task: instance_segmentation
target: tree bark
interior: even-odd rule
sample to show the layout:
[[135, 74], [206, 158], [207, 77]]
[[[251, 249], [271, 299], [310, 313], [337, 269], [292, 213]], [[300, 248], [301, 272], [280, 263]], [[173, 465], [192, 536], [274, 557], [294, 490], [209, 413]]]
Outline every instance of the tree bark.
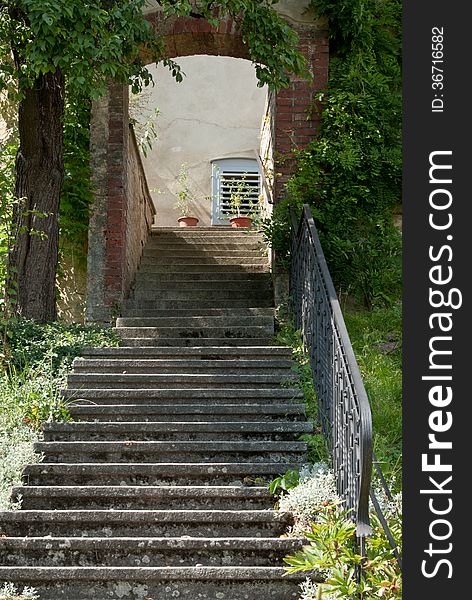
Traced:
[[60, 196], [64, 177], [63, 150], [64, 79], [60, 70], [38, 77], [33, 88], [27, 89], [19, 107], [19, 148], [16, 160], [16, 184], [15, 193], [19, 201], [14, 214], [15, 239], [10, 257], [10, 279], [16, 289], [16, 295], [11, 296], [11, 300], [16, 304], [15, 311], [20, 316], [42, 322], [51, 321], [57, 319], [56, 298], [56, 272], [58, 260], [58, 244], [59, 230], [58, 219]]

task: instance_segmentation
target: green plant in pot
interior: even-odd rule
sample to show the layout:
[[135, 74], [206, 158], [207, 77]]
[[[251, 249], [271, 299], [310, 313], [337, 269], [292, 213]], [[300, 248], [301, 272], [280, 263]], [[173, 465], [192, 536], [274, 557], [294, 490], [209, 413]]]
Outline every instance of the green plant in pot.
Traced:
[[253, 202], [251, 198], [251, 186], [246, 182], [247, 173], [244, 173], [238, 181], [232, 182], [231, 192], [229, 202], [229, 212], [232, 216], [229, 220], [232, 227], [239, 228], [248, 228], [252, 226], [253, 218], [258, 211], [258, 204]]
[[190, 187], [188, 183], [188, 169], [186, 163], [182, 164], [179, 172], [178, 181], [180, 185], [180, 189], [177, 195], [177, 199], [174, 206], [179, 211], [181, 216], [178, 218], [179, 226], [181, 227], [196, 226], [200, 220], [196, 217], [191, 215], [190, 205], [198, 200], [194, 191]]

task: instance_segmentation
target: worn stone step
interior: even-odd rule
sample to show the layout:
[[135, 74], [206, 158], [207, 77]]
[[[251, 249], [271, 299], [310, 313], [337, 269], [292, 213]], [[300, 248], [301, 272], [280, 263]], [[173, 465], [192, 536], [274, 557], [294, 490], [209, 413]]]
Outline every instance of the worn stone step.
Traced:
[[1, 534], [11, 537], [40, 537], [49, 535], [55, 537], [69, 536], [74, 537], [175, 537], [180, 536], [217, 537], [268, 537], [283, 535], [292, 523], [292, 514], [279, 511], [267, 510], [220, 511], [214, 510], [71, 510], [18, 510], [14, 511], [0, 511]]
[[181, 248], [187, 246], [193, 247], [194, 246], [198, 247], [203, 246], [207, 248], [217, 250], [220, 248], [232, 248], [240, 246], [254, 248], [261, 248], [267, 251], [267, 247], [264, 243], [260, 236], [236, 236], [230, 237], [218, 235], [201, 235], [188, 237], [163, 235], [159, 236], [150, 236], [145, 249], [162, 248]]
[[87, 441], [35, 442], [34, 449], [37, 453], [43, 454], [46, 462], [76, 463], [81, 462], [89, 463], [94, 462], [141, 462], [145, 463], [174, 462], [204, 462], [209, 463], [220, 462], [289, 462], [306, 460], [307, 443], [290, 441], [166, 441]]
[[303, 391], [297, 388], [284, 388], [280, 387], [270, 388], [249, 388], [245, 389], [225, 388], [206, 388], [194, 389], [190, 388], [160, 389], [92, 389], [84, 386], [77, 389], [70, 388], [61, 391], [62, 396], [68, 402], [82, 399], [101, 404], [125, 403], [130, 404], [147, 404], [152, 402], [157, 405], [171, 401], [175, 405], [187, 404], [189, 400], [203, 402], [209, 404], [218, 403], [225, 404], [229, 402], [247, 404], [263, 404], [267, 402], [292, 401], [298, 401], [303, 398]]
[[167, 259], [169, 257], [176, 258], [180, 257], [203, 258], [208, 258], [210, 262], [216, 262], [222, 258], [253, 258], [257, 259], [263, 257], [267, 262], [267, 251], [262, 245], [257, 247], [240, 244], [234, 247], [227, 247], [221, 246], [209, 248], [202, 244], [193, 244], [192, 246], [188, 245], [173, 246], [169, 248], [161, 246], [156, 248], [147, 246], [143, 251], [142, 257], [142, 261]]
[[173, 264], [166, 261], [147, 261], [141, 264], [137, 273], [139, 274], [143, 273], [156, 274], [164, 273], [168, 274], [179, 273], [218, 273], [224, 271], [228, 273], [249, 273], [253, 272], [262, 273], [269, 273], [270, 269], [267, 259], [254, 261], [250, 258], [243, 261], [237, 261], [234, 259], [227, 259], [223, 262], [214, 263], [204, 262], [196, 263], [189, 259], [178, 259], [181, 261]]
[[118, 347], [84, 348], [81, 353], [84, 358], [100, 357], [107, 358], [111, 357], [130, 358], [182, 358], [187, 357], [192, 359], [213, 360], [241, 359], [248, 360], [256, 359], [269, 360], [273, 358], [277, 360], [292, 356], [292, 348], [287, 346], [251, 346], [212, 346], [177, 347], [173, 348], [161, 347]]
[[271, 340], [271, 337], [235, 338], [214, 338], [210, 337], [206, 338], [200, 337], [201, 338], [187, 337], [180, 338], [162, 337], [158, 338], [152, 337], [147, 338], [143, 337], [130, 338], [126, 337], [121, 340], [120, 345], [124, 347], [143, 347], [147, 346], [154, 347], [158, 346], [165, 347], [183, 347], [192, 348], [196, 346], [202, 346], [207, 345], [213, 347], [216, 345], [221, 346], [235, 346], [239, 347], [242, 344], [248, 346], [252, 345], [257, 347], [269, 344]]
[[68, 408], [71, 415], [76, 420], [97, 421], [172, 421], [176, 420], [185, 421], [250, 421], [297, 420], [305, 420], [305, 405], [299, 404], [229, 404], [223, 405], [210, 403], [206, 404], [112, 404], [92, 405], [89, 400], [77, 400], [73, 405], [69, 404]]
[[221, 327], [225, 328], [234, 327], [240, 328], [247, 327], [264, 327], [273, 332], [274, 330], [274, 317], [271, 315], [239, 316], [241, 315], [198, 315], [194, 316], [174, 316], [141, 318], [123, 317], [119, 317], [116, 321], [116, 327], [138, 328], [164, 328], [173, 327], [194, 329], [208, 327]]
[[151, 294], [155, 294], [161, 291], [168, 293], [176, 291], [194, 293], [192, 292], [208, 291], [219, 292], [236, 291], [254, 294], [271, 293], [271, 282], [268, 278], [263, 281], [243, 279], [233, 280], [222, 280], [208, 279], [188, 280], [188, 279], [177, 281], [172, 280], [164, 281], [142, 275], [136, 279], [131, 288], [131, 293], [136, 296], [138, 293], [146, 297]]
[[264, 246], [262, 236], [258, 234], [234, 235], [230, 236], [219, 233], [201, 233], [183, 236], [171, 234], [149, 235], [147, 246], [150, 247], [165, 245], [176, 246], [191, 244], [220, 245], [234, 245], [238, 244], [249, 245], [260, 245]]
[[75, 373], [128, 373], [136, 374], [141, 373], [150, 374], [154, 373], [165, 374], [191, 372], [196, 374], [200, 373], [249, 374], [270, 374], [282, 370], [293, 371], [294, 363], [289, 360], [252, 360], [248, 361], [242, 360], [214, 360], [162, 359], [81, 359], [74, 359], [73, 367]]
[[185, 271], [152, 273], [147, 272], [145, 273], [138, 272], [136, 276], [136, 282], [142, 282], [146, 281], [151, 285], [178, 284], [181, 282], [198, 282], [202, 281], [209, 282], [214, 282], [215, 285], [219, 285], [224, 282], [231, 283], [241, 281], [249, 281], [272, 285], [272, 277], [271, 273], [265, 272], [255, 272], [238, 270], [234, 271], [224, 266], [224, 270], [216, 270], [200, 272], [189, 272]]
[[153, 567], [166, 566], [194, 566], [201, 564], [208, 566], [227, 566], [231, 564], [241, 566], [272, 566], [281, 562], [287, 554], [300, 550], [304, 540], [293, 538], [256, 537], [232, 537], [228, 538], [212, 537], [112, 537], [47, 537], [29, 538], [9, 537], [0, 538], [0, 563], [4, 566], [22, 567], [27, 566], [41, 566], [45, 567], [72, 566], [90, 567], [137, 566]]
[[203, 338], [260, 338], [265, 336], [269, 337], [274, 334], [273, 324], [268, 325], [257, 325], [239, 326], [235, 325], [211, 326], [202, 325], [147, 327], [128, 327], [120, 326], [115, 328], [114, 332], [122, 338], [169, 338], [173, 339], [178, 338], [194, 338], [198, 339]]
[[228, 485], [263, 485], [290, 469], [300, 469], [302, 464], [298, 462], [280, 464], [267, 462], [263, 463], [141, 463], [39, 463], [26, 466], [23, 473], [24, 482], [30, 485], [75, 486], [119, 485], [124, 486], [159, 486], [163, 485], [190, 486], [207, 485], [211, 486]]
[[150, 237], [152, 238], [160, 236], [173, 236], [179, 238], [205, 236], [222, 236], [226, 239], [236, 237], [243, 237], [247, 238], [259, 236], [262, 239], [261, 233], [251, 229], [234, 228], [229, 225], [220, 225], [189, 227], [164, 227], [152, 225]]
[[252, 308], [256, 307], [261, 308], [273, 308], [273, 299], [267, 295], [257, 299], [257, 303], [253, 298], [246, 297], [239, 299], [233, 297], [224, 299], [202, 300], [173, 298], [163, 299], [144, 299], [138, 300], [130, 297], [125, 303], [124, 310], [132, 309], [159, 310], [167, 310], [171, 309], [180, 310], [192, 310], [196, 316], [201, 309], [223, 308], [228, 309]]
[[274, 422], [267, 421], [223, 422], [202, 421], [198, 422], [140, 422], [136, 421], [128, 422], [81, 422], [46, 422], [43, 427], [44, 435], [44, 441], [81, 441], [93, 440], [116, 441], [161, 441], [170, 440], [191, 441], [246, 440], [259, 441], [268, 440], [272, 441], [291, 440], [296, 436], [314, 431], [311, 423], [305, 422], [286, 421]]
[[132, 310], [124, 309], [120, 318], [151, 318], [158, 319], [170, 317], [174, 318], [181, 317], [186, 318], [190, 317], [192, 318], [231, 317], [233, 318], [240, 317], [244, 319], [250, 317], [255, 317], [274, 318], [275, 312], [273, 307], [269, 306], [262, 308], [253, 308], [249, 307], [243, 308], [200, 308], [197, 310], [193, 308], [189, 308], [158, 310], [149, 310], [136, 308]]
[[150, 374], [144, 373], [135, 374], [131, 373], [72, 373], [68, 375], [68, 387], [78, 389], [83, 387], [88, 388], [125, 389], [184, 388], [241, 387], [274, 387], [282, 383], [286, 384], [292, 381], [296, 381], [298, 377], [296, 373], [287, 369], [274, 370], [271, 374], [231, 374], [182, 372], [178, 373], [154, 373]]
[[[180, 286], [162, 287], [158, 289], [143, 289], [131, 290], [129, 298], [135, 301], [162, 300], [166, 300], [170, 299], [181, 300], [204, 301], [213, 300], [216, 306], [221, 301], [234, 299], [239, 300], [248, 299], [254, 302], [253, 306], [259, 306], [258, 302], [272, 297], [271, 289], [267, 286], [257, 286], [250, 289], [246, 289], [240, 286], [236, 286], [232, 289], [222, 288], [214, 284], [206, 287], [196, 287], [188, 289], [181, 288]], [[196, 285], [200, 286], [201, 281]]]
[[149, 267], [154, 267], [160, 264], [164, 266], [171, 265], [179, 266], [183, 270], [186, 265], [190, 265], [199, 267], [204, 265], [217, 266], [221, 268], [222, 265], [231, 265], [243, 268], [252, 265], [268, 266], [268, 258], [265, 256], [259, 256], [252, 253], [246, 256], [234, 255], [229, 256], [221, 255], [194, 255], [190, 250], [188, 253], [177, 256], [163, 256], [159, 257], [143, 256], [140, 265], [139, 271], [145, 270]]
[[271, 361], [255, 360], [251, 361], [237, 360], [211, 360], [153, 359], [75, 359], [74, 364], [74, 373], [86, 373], [137, 374], [142, 373], [148, 375], [156, 374], [165, 375], [187, 373], [199, 374], [250, 375], [273, 375], [278, 374], [282, 377], [289, 374], [293, 371], [293, 363], [289, 361], [277, 360]]
[[199, 510], [203, 509], [226, 510], [269, 509], [273, 507], [274, 500], [267, 487], [231, 486], [143, 486], [17, 486], [13, 488], [12, 497], [13, 501], [20, 501], [23, 509], [49, 510], [54, 509], [119, 509], [132, 510], [145, 509], [152, 510], [161, 509]]
[[240, 316], [244, 318], [249, 317], [258, 316], [274, 318], [275, 311], [273, 307], [255, 308], [248, 307], [246, 308], [226, 308], [188, 309], [168, 309], [164, 310], [130, 309], [123, 309], [121, 318], [165, 318], [170, 317], [174, 318], [181, 317], [203, 317], [207, 318], [212, 317], [223, 317], [221, 316], [235, 317]]
[[39, 593], [41, 600], [140, 600], [152, 598], [156, 600], [173, 600], [180, 597], [190, 600], [260, 600], [265, 597], [274, 600], [296, 600], [300, 595], [299, 584], [307, 577], [306, 573], [290, 575], [281, 566], [273, 567], [236, 566], [214, 567], [195, 566], [189, 567], [0, 567], [0, 580], [12, 581], [27, 586], [34, 586]]

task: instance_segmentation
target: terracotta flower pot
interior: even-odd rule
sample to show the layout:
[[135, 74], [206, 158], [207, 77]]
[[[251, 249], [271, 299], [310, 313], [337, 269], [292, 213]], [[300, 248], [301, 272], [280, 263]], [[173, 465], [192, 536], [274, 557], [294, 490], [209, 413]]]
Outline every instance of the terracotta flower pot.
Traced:
[[199, 219], [195, 217], [185, 216], [178, 218], [179, 226], [182, 227], [187, 227], [196, 226], [199, 221]]
[[252, 218], [250, 217], [245, 216], [241, 216], [239, 217], [234, 217], [230, 219], [231, 226], [237, 228], [247, 228], [251, 227], [252, 222]]

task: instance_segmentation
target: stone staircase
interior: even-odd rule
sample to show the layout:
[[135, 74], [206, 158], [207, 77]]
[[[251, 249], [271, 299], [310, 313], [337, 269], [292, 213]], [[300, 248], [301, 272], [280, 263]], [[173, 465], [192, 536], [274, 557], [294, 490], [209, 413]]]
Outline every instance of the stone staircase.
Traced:
[[270, 345], [274, 330], [273, 299], [267, 258], [258, 235], [231, 228], [155, 229], [149, 239], [132, 291], [115, 329], [123, 340], [119, 348], [88, 349], [75, 363], [63, 396], [71, 403], [74, 422], [46, 424], [37, 451], [44, 454], [44, 462], [26, 467], [23, 485], [14, 489], [13, 498], [22, 498], [22, 510], [0, 513], [0, 580], [36, 587], [42, 600], [164, 600], [177, 598], [189, 600], [285, 600], [298, 598], [301, 576], [284, 576], [282, 557], [301, 548], [302, 540], [283, 537], [292, 515], [275, 511], [266, 483], [276, 476], [305, 462], [306, 445], [298, 437], [312, 428], [306, 421], [301, 391], [289, 383], [296, 378], [289, 348]]

